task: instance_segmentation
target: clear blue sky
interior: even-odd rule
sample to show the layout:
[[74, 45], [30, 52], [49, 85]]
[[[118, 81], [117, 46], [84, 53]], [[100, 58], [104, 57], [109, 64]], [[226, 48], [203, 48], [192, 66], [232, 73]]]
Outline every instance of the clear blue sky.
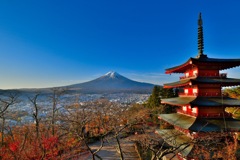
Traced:
[[[2, 0], [0, 3], [0, 89], [13, 88], [28, 88], [58, 86], [71, 84], [91, 80], [100, 76], [110, 71], [115, 71], [125, 76], [134, 80], [160, 84], [177, 80], [179, 75], [164, 75], [164, 69], [178, 65], [184, 62], [190, 57], [195, 57], [197, 53], [197, 21], [199, 12], [202, 12], [205, 48], [204, 53], [213, 58], [240, 58], [240, 0], [234, 0], [229, 1], [223, 0], [109, 0], [41, 0], [37, 1], [33, 0]], [[240, 78], [240, 69], [229, 70], [229, 76]]]

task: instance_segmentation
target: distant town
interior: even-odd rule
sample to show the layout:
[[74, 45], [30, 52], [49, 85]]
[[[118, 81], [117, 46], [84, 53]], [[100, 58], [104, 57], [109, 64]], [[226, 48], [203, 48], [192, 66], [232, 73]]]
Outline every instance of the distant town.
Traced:
[[[119, 103], [124, 105], [128, 105], [136, 103], [137, 104], [141, 104], [145, 103], [148, 99], [150, 95], [151, 94], [147, 94], [125, 93], [114, 93], [112, 94], [86, 94], [64, 95], [61, 97], [61, 101], [58, 107], [70, 105], [74, 103], [78, 103], [82, 105], [84, 105], [90, 102], [96, 101], [100, 99], [106, 99], [110, 101], [111, 102]], [[8, 110], [9, 114], [8, 118], [6, 118], [7, 123], [9, 123], [9, 125], [15, 125], [20, 124], [20, 125], [28, 123], [33, 123], [34, 121], [33, 117], [32, 116], [33, 113], [32, 104], [28, 99], [29, 98], [25, 96], [21, 96], [18, 100], [18, 102], [11, 106]], [[38, 102], [38, 105], [41, 106], [41, 110], [42, 112], [40, 116], [43, 118], [47, 118], [47, 114], [48, 116], [51, 112], [51, 109], [52, 103], [49, 99], [49, 97], [45, 95], [42, 95]], [[16, 113], [14, 114], [11, 113]]]

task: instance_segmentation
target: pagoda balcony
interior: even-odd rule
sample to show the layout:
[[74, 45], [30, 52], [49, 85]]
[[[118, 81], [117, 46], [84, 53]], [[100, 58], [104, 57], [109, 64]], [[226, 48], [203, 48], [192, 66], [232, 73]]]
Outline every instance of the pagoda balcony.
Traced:
[[193, 97], [198, 96], [198, 93], [178, 93], [179, 97], [190, 96], [188, 97]]
[[190, 111], [184, 111], [180, 109], [177, 109], [177, 113], [179, 113], [191, 116], [196, 117], [199, 115], [196, 113], [194, 113]]
[[180, 80], [191, 78], [193, 78], [197, 77], [197, 74], [192, 75], [190, 76], [191, 75], [187, 76], [182, 76], [181, 75]]
[[223, 79], [227, 78], [227, 73], [219, 73], [221, 74], [213, 73], [203, 73], [199, 75], [199, 77], [208, 78], [218, 78]]
[[[223, 117], [223, 113], [200, 113], [199, 112], [198, 117], [205, 118], [222, 118]], [[224, 116], [226, 118], [231, 118], [232, 116], [233, 115], [229, 113], [225, 113]]]
[[205, 97], [217, 97], [222, 96], [221, 93], [217, 92], [207, 92], [203, 93], [199, 93], [198, 96]]
[[[179, 113], [195, 117], [208, 118], [221, 118], [223, 117], [223, 113], [194, 113], [194, 112], [187, 110], [189, 111], [180, 110], [182, 109], [177, 109], [177, 113]], [[230, 113], [225, 113], [224, 116], [226, 118], [231, 118], [232, 116], [232, 114]]]

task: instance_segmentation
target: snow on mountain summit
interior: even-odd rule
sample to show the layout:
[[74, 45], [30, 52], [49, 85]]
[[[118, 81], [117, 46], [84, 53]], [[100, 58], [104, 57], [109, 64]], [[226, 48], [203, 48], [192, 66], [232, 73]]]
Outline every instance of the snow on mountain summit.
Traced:
[[107, 73], [103, 76], [106, 77], [114, 78], [123, 77], [121, 75], [116, 72], [112, 71], [111, 71]]

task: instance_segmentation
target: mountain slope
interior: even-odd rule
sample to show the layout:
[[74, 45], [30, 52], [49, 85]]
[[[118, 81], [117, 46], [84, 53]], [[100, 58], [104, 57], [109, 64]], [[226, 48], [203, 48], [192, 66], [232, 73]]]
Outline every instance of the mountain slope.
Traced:
[[113, 93], [122, 92], [141, 93], [151, 93], [152, 90], [154, 85], [149, 83], [144, 83], [131, 80], [121, 75], [116, 72], [108, 72], [108, 73], [98, 78], [88, 82], [76, 84], [68, 86], [67, 87], [69, 90], [74, 91], [79, 91], [85, 93], [109, 93], [109, 92]]

